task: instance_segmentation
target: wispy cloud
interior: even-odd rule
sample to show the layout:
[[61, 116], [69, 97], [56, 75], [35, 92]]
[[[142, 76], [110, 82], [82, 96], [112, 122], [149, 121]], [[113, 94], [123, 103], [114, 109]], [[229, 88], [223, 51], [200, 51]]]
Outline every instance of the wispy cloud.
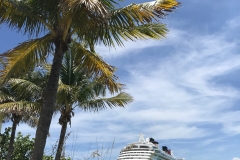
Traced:
[[240, 26], [240, 24], [238, 23], [240, 20], [240, 16], [238, 16], [233, 19], [229, 19], [231, 20], [227, 21], [227, 27], [229, 27], [231, 29], [238, 29]]
[[[235, 88], [226, 84], [219, 84], [213, 79], [219, 77], [223, 77], [230, 73], [235, 72], [240, 69], [240, 56], [237, 51], [239, 47], [238, 41], [234, 41], [227, 33], [231, 31], [228, 30], [210, 35], [201, 35], [194, 33], [172, 28], [167, 39], [162, 42], [154, 41], [137, 43], [131, 42], [126, 44], [125, 48], [117, 48], [118, 54], [112, 51], [108, 52], [104, 52], [104, 56], [108, 59], [120, 58], [124, 56], [126, 60], [131, 52], [137, 55], [140, 50], [144, 48], [156, 48], [165, 46], [173, 49], [169, 56], [161, 57], [154, 57], [155, 63], [152, 63], [146, 59], [139, 63], [129, 64], [124, 68], [130, 77], [126, 82], [130, 93], [134, 96], [135, 102], [128, 109], [121, 111], [119, 115], [115, 116], [115, 119], [124, 119], [134, 124], [138, 121], [152, 124], [151, 128], [162, 128], [156, 124], [165, 121], [170, 127], [164, 129], [168, 131], [168, 137], [163, 138], [183, 138], [184, 136], [178, 136], [169, 134], [177, 128], [174, 124], [183, 127], [186, 132], [181, 133], [189, 137], [188, 133], [195, 132], [194, 137], [200, 137], [209, 135], [209, 131], [205, 131], [208, 127], [203, 125], [199, 128], [198, 124], [218, 124], [222, 125], [222, 132], [226, 134], [239, 134], [240, 129], [234, 124], [240, 121], [237, 117], [238, 111], [232, 111], [231, 108], [235, 101], [239, 100], [239, 91]], [[230, 27], [234, 27], [238, 18], [228, 21], [222, 28]], [[140, 120], [134, 117], [141, 117]], [[99, 48], [101, 53], [103, 51]], [[155, 129], [151, 132], [157, 131]]]

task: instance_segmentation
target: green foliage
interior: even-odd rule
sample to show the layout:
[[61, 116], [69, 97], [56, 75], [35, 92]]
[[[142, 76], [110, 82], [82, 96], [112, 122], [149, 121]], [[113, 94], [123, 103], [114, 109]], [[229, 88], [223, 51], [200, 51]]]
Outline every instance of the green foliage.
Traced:
[[5, 159], [7, 155], [8, 147], [9, 146], [5, 144], [9, 144], [10, 138], [9, 139], [10, 135], [9, 133], [11, 129], [12, 128], [6, 128], [4, 133], [2, 135], [0, 132], [0, 155], [1, 159]]
[[[34, 144], [34, 139], [30, 139], [30, 135], [23, 136], [19, 131], [15, 139], [13, 155], [13, 160], [28, 160], [32, 157], [31, 156], [33, 150]], [[10, 140], [10, 134], [11, 128], [6, 128], [4, 133], [0, 134], [0, 154], [1, 160], [6, 159], [8, 148]]]
[[34, 144], [34, 138], [30, 139], [30, 135], [28, 134], [27, 136], [23, 136], [19, 131], [18, 133], [15, 140], [14, 147], [15, 148], [13, 152], [14, 158], [14, 159], [18, 160], [22, 159], [20, 160], [29, 160], [29, 159], [31, 156]]
[[[20, 132], [18, 132], [16, 137], [15, 140], [14, 144], [13, 159], [11, 160], [27, 160], [31, 159], [32, 151], [33, 153], [34, 143], [34, 138], [31, 139], [29, 134], [25, 136]], [[7, 129], [6, 127], [4, 133], [0, 133], [0, 160], [5, 160], [7, 156], [8, 148], [10, 140], [10, 135], [11, 129], [9, 126]], [[45, 155], [43, 156], [43, 160], [54, 160], [54, 157]], [[69, 158], [61, 158], [61, 160], [72, 160]]]

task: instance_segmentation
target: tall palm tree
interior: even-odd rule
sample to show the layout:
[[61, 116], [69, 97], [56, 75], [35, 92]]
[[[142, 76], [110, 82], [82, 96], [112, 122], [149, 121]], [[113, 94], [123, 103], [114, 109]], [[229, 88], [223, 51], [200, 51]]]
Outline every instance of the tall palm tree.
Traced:
[[[61, 155], [68, 122], [71, 126], [71, 118], [74, 114], [73, 110], [76, 107], [86, 111], [98, 111], [102, 109], [108, 108], [119, 107], [124, 107], [134, 99], [128, 94], [124, 92], [121, 92], [115, 96], [110, 97], [106, 99], [106, 92], [108, 87], [110, 87], [108, 82], [102, 80], [101, 77], [92, 77], [88, 75], [85, 70], [81, 70], [81, 64], [77, 65], [75, 61], [76, 54], [75, 54], [69, 50], [64, 56], [62, 68], [60, 74], [60, 81], [57, 94], [57, 104], [60, 111], [61, 115], [59, 119], [59, 124], [62, 126], [61, 129], [55, 160], [60, 160]], [[122, 84], [115, 82], [121, 89]], [[75, 107], [72, 106], [75, 105]]]
[[[146, 39], [151, 38], [158, 39], [164, 37], [166, 33], [166, 27], [158, 22], [157, 20], [167, 14], [165, 13], [170, 11], [180, 4], [175, 0], [158, 0], [148, 3], [136, 4], [132, 4], [123, 8], [115, 9], [115, 0], [50, 0], [24, 0], [20, 1], [8, 0], [0, 0], [0, 23], [4, 23], [11, 27], [31, 36], [36, 35], [37, 37], [44, 33], [47, 33], [42, 37], [27, 41], [1, 55], [3, 61], [8, 64], [2, 70], [0, 74], [5, 83], [12, 75], [16, 76], [23, 71], [26, 71], [37, 63], [44, 61], [49, 52], [54, 52], [53, 61], [49, 78], [45, 92], [37, 130], [33, 155], [33, 160], [41, 160], [43, 155], [45, 144], [51, 121], [56, 100], [57, 91], [61, 65], [64, 53], [68, 50], [73, 35], [75, 35], [81, 40], [86, 40], [90, 46], [88, 51], [79, 44], [75, 49], [79, 54], [79, 61], [83, 62], [83, 67], [88, 69], [89, 72], [99, 73], [102, 72], [109, 78], [110, 70], [103, 70], [104, 62], [99, 62], [95, 56], [94, 45], [98, 43], [102, 43], [107, 46], [123, 45], [122, 40]], [[116, 91], [118, 87], [113, 85], [110, 91]]]
[[42, 103], [34, 102], [30, 101], [30, 95], [26, 96], [28, 97], [23, 97], [23, 93], [19, 93], [15, 90], [13, 88], [12, 84], [14, 80], [9, 80], [12, 81], [8, 83], [4, 86], [0, 88], [0, 112], [3, 116], [2, 118], [6, 121], [11, 120], [12, 122], [12, 126], [10, 140], [8, 148], [8, 151], [6, 159], [11, 160], [12, 159], [13, 147], [17, 125], [21, 122], [26, 123], [30, 126], [32, 127], [36, 127], [40, 109]]

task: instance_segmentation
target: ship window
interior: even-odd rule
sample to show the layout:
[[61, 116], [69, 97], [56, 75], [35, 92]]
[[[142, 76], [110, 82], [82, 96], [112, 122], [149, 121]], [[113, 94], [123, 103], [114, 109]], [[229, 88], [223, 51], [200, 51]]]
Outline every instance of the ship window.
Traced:
[[138, 148], [138, 146], [135, 146], [135, 145], [130, 148]]
[[153, 146], [153, 149], [158, 149], [158, 147]]
[[147, 146], [140, 146], [140, 148], [150, 148]]

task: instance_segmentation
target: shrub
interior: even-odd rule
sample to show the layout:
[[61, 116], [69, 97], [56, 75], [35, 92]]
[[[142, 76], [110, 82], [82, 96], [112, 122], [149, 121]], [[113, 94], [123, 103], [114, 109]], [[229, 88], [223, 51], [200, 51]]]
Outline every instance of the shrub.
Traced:
[[[18, 132], [14, 143], [14, 149], [13, 153], [12, 160], [27, 160], [31, 159], [31, 156], [33, 151], [34, 145], [34, 138], [31, 139], [29, 134], [25, 136], [20, 132]], [[11, 129], [9, 126], [7, 129], [6, 127], [4, 133], [0, 133], [0, 160], [5, 160], [7, 156], [8, 148], [10, 140], [10, 135]], [[43, 156], [43, 160], [54, 160], [54, 157], [45, 155]], [[69, 158], [61, 158], [61, 160], [72, 160]]]
[[[33, 150], [34, 144], [34, 138], [30, 139], [30, 135], [23, 136], [21, 132], [18, 132], [16, 138], [15, 138], [13, 156], [13, 160], [28, 160], [32, 157], [31, 156]], [[2, 160], [5, 159], [7, 155], [10, 138], [10, 136], [11, 128], [6, 128], [3, 134], [0, 133], [0, 156]]]

